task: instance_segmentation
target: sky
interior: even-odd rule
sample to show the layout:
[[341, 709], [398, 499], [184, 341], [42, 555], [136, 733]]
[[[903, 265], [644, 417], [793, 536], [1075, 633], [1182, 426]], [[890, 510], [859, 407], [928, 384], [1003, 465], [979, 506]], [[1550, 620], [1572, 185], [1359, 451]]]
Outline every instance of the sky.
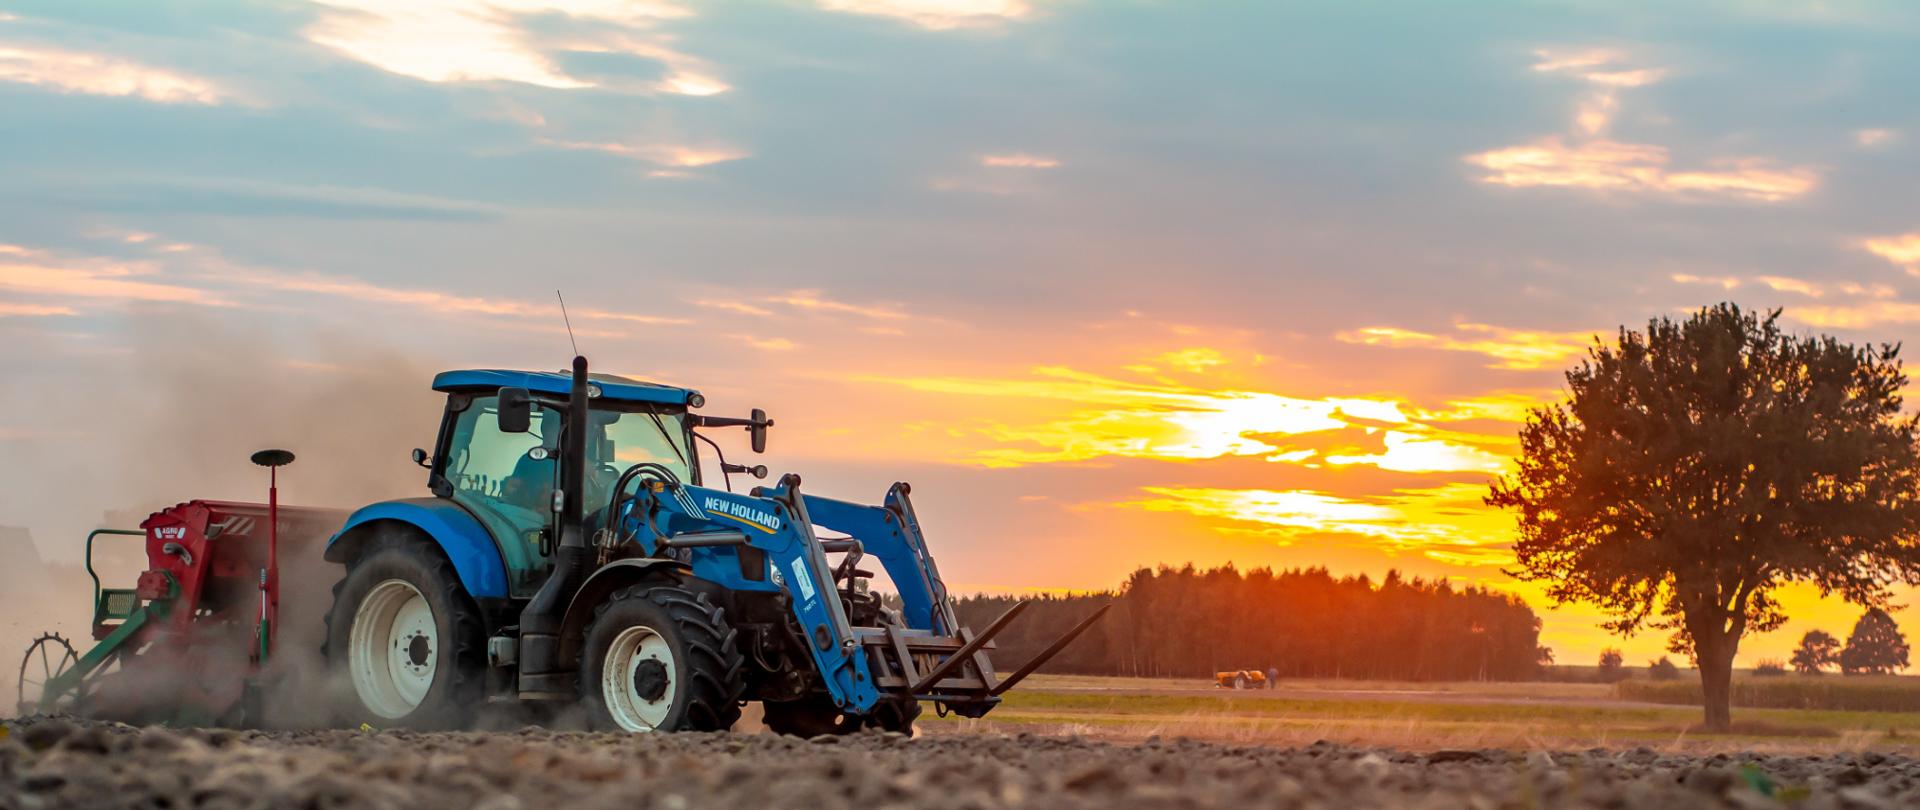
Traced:
[[[0, 374], [0, 524], [27, 525], [45, 558], [73, 559], [84, 530], [176, 499], [260, 496], [242, 450], [281, 441], [303, 456], [282, 480], [287, 501], [348, 506], [376, 496], [425, 494], [406, 450], [430, 443], [439, 403], [426, 387], [433, 371], [461, 367], [561, 368], [573, 352], [553, 291], [566, 293], [575, 340], [597, 369], [699, 388], [716, 414], [765, 407], [778, 421], [766, 463], [817, 493], [877, 502], [893, 481], [908, 480], [946, 578], [957, 591], [1038, 592], [1113, 587], [1138, 565], [1316, 566], [1379, 578], [1388, 570], [1511, 591], [1534, 603], [1559, 661], [1586, 664], [1611, 645], [1638, 662], [1661, 654], [1661, 637], [1608, 638], [1590, 608], [1549, 609], [1536, 587], [1509, 578], [1513, 519], [1480, 503], [1492, 478], [1508, 469], [1525, 409], [1561, 397], [1563, 375], [1598, 335], [1725, 300], [1782, 309], [1791, 329], [1877, 343], [1906, 341], [1920, 329], [1920, 10], [1900, 2], [1209, 3], [1070, 0], [801, 0], [703, 3], [644, 0], [211, 0], [172, 2], [0, 1]], [[1796, 589], [1787, 627], [1743, 644], [1742, 663], [1784, 657], [1807, 628], [1844, 634], [1860, 611]]]

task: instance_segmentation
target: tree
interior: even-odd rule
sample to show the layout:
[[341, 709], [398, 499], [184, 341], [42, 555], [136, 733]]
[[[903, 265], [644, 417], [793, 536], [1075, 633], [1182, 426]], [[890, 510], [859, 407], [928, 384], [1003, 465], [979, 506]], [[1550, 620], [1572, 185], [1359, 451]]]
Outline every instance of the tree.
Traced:
[[1649, 678], [1656, 681], [1670, 681], [1679, 679], [1681, 675], [1678, 667], [1667, 656], [1663, 656], [1657, 660], [1650, 663], [1649, 668]]
[[1806, 633], [1790, 659], [1791, 664], [1796, 672], [1807, 675], [1818, 675], [1826, 667], [1839, 664], [1840, 641], [1822, 630], [1815, 629]]
[[1909, 646], [1897, 625], [1888, 613], [1879, 607], [1869, 609], [1856, 624], [1839, 656], [1839, 661], [1843, 674], [1889, 674], [1908, 666]]
[[1781, 330], [1778, 310], [1760, 316], [1723, 303], [1681, 320], [1655, 319], [1643, 334], [1622, 328], [1614, 346], [1598, 340], [1582, 363], [1567, 373], [1568, 401], [1535, 408], [1521, 431], [1517, 471], [1493, 484], [1486, 502], [1518, 513], [1517, 578], [1544, 582], [1555, 603], [1590, 602], [1610, 615], [1609, 629], [1624, 636], [1648, 628], [1671, 631], [1671, 649], [1691, 654], [1699, 667], [1707, 728], [1728, 728], [1732, 663], [1743, 635], [1775, 629], [1786, 620], [1773, 593], [1786, 582], [1806, 582], [1860, 605], [1885, 606], [1892, 583], [1920, 583], [1920, 451], [1916, 446], [1916, 418], [1901, 416], [1903, 375], [1896, 346], [1856, 347], [1828, 337], [1792, 336]]
[[1598, 663], [1598, 676], [1601, 681], [1608, 682], [1623, 680], [1625, 676], [1623, 664], [1624, 658], [1620, 650], [1608, 647], [1601, 652]]

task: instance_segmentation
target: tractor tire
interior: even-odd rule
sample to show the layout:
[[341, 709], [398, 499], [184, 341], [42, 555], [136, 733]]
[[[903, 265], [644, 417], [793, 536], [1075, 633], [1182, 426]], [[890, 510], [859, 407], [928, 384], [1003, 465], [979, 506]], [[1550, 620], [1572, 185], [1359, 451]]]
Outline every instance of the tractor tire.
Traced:
[[616, 591], [596, 612], [587, 629], [582, 653], [580, 688], [590, 721], [598, 729], [634, 732], [663, 731], [725, 731], [732, 727], [741, 715], [745, 660], [723, 611], [704, 594], [669, 585], [639, 585]]
[[792, 701], [768, 701], [763, 704], [763, 721], [768, 729], [776, 733], [804, 738], [852, 734], [866, 726], [867, 718], [846, 715], [823, 694]]
[[1249, 679], [1246, 674], [1242, 673], [1235, 676], [1232, 689], [1239, 690], [1244, 690], [1249, 688]]
[[872, 725], [884, 731], [893, 732], [912, 736], [914, 723], [923, 711], [919, 700], [892, 700], [884, 699], [874, 708], [870, 721]]
[[348, 721], [385, 728], [448, 729], [467, 726], [485, 690], [484, 620], [476, 602], [465, 592], [451, 563], [437, 547], [409, 538], [383, 538], [372, 541], [349, 566], [345, 578], [334, 588], [335, 602], [326, 619], [326, 641], [322, 651], [341, 691], [338, 702]]

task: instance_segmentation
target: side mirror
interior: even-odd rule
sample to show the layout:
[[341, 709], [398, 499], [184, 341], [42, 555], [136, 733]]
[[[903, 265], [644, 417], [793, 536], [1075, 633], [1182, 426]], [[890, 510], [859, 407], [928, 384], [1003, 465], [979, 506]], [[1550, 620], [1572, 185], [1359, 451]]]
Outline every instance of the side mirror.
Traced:
[[425, 450], [418, 448], [414, 448], [411, 452], [410, 456], [412, 461], [418, 466], [425, 468], [430, 466], [428, 462], [428, 455]]
[[756, 408], [750, 411], [751, 424], [748, 429], [750, 434], [751, 446], [752, 451], [757, 454], [764, 453], [766, 448], [767, 430], [773, 423], [767, 416], [764, 410]]
[[529, 431], [532, 411], [532, 399], [529, 391], [525, 388], [503, 387], [498, 390], [498, 409], [497, 418], [499, 429], [507, 433], [525, 433]]

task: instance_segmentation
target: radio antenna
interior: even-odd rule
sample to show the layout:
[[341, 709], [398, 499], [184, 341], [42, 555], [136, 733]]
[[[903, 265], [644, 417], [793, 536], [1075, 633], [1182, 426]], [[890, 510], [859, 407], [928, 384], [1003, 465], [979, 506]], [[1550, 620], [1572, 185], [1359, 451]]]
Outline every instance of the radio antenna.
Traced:
[[559, 289], [555, 290], [563, 316], [563, 322], [565, 323], [570, 343], [576, 356], [580, 354], [571, 326], [564, 299]]

